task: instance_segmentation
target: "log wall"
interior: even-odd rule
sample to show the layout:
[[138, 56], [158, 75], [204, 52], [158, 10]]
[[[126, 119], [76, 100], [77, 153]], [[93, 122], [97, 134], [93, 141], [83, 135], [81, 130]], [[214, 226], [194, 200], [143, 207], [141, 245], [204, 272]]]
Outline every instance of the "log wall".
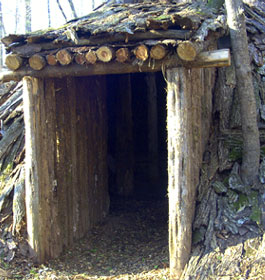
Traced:
[[54, 79], [41, 79], [24, 77], [24, 102], [26, 133], [26, 198], [28, 237], [32, 252], [38, 262], [43, 262], [48, 259], [56, 257], [76, 239], [81, 237], [108, 212], [109, 202], [107, 183], [108, 178], [107, 171], [107, 126], [105, 77], [97, 77]]
[[192, 236], [192, 224], [194, 213], [196, 188], [199, 182], [199, 174], [202, 161], [202, 157], [209, 135], [209, 131], [211, 116], [211, 103], [214, 71], [210, 70], [176, 68], [167, 70], [168, 93], [167, 100], [168, 118], [167, 122], [168, 130], [168, 174], [169, 220], [169, 240], [170, 262], [170, 270], [174, 279], [179, 279], [190, 255]]

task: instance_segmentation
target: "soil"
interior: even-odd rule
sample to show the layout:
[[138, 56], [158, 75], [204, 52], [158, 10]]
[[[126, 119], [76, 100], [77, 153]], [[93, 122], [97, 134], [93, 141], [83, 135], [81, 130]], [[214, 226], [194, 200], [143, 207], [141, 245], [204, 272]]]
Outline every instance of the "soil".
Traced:
[[75, 244], [72, 248], [67, 250], [63, 256], [44, 265], [38, 266], [34, 266], [28, 259], [16, 257], [11, 263], [7, 270], [11, 272], [9, 279], [74, 279], [78, 280], [85, 279], [158, 279], [165, 280], [169, 279], [168, 240], [168, 208], [166, 200], [158, 200], [148, 199], [139, 201], [135, 199], [120, 200], [113, 198], [111, 205], [110, 213], [103, 223], [95, 227], [81, 240]]

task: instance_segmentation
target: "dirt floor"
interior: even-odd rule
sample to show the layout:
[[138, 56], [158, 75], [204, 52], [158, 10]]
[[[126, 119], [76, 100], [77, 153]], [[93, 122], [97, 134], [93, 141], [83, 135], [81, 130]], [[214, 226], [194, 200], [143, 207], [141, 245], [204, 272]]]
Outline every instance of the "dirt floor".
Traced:
[[15, 258], [7, 268], [10, 273], [8, 279], [100, 279], [158, 279], [165, 280], [169, 279], [168, 260], [168, 235], [167, 218], [168, 208], [166, 200], [147, 200], [141, 201], [133, 199], [123, 201], [114, 199], [111, 205], [110, 214], [102, 224], [96, 227], [83, 239], [77, 243], [60, 258], [49, 263], [38, 267], [30, 263], [28, 259], [19, 258]]

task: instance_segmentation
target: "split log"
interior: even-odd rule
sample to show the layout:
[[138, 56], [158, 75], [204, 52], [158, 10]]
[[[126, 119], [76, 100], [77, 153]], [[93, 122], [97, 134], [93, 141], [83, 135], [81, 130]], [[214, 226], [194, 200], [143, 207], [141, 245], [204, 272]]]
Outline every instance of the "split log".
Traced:
[[61, 50], [56, 53], [56, 57], [57, 59], [60, 63], [60, 64], [64, 66], [64, 65], [68, 65], [72, 62], [73, 58], [72, 54], [68, 51], [65, 49], [63, 49]]
[[177, 48], [177, 53], [179, 57], [183, 60], [188, 61], [194, 61], [197, 55], [202, 51], [203, 47], [204, 46], [200, 43], [197, 43], [189, 41], [184, 41], [180, 43], [179, 44]]
[[142, 44], [143, 45], [140, 45], [133, 50], [135, 51], [133, 51], [137, 59], [138, 58], [140, 60], [145, 61], [147, 60], [149, 56], [149, 52], [148, 47]]
[[42, 70], [46, 65], [46, 61], [44, 57], [38, 54], [36, 54], [32, 56], [29, 59], [29, 64], [32, 69], [37, 70]]
[[150, 51], [150, 57], [157, 60], [163, 59], [166, 56], [167, 52], [167, 48], [163, 45], [160, 44], [153, 46]]
[[86, 63], [86, 58], [84, 53], [77, 53], [75, 56], [75, 62], [80, 65], [82, 65]]
[[16, 54], [11, 54], [6, 57], [5, 62], [6, 66], [11, 70], [15, 70], [19, 69], [22, 65], [23, 63], [23, 59], [19, 56]]
[[48, 64], [53, 66], [58, 64], [58, 61], [55, 55], [53, 54], [48, 54], [46, 57], [47, 62]]
[[123, 63], [129, 60], [130, 58], [130, 52], [128, 48], [119, 48], [116, 52], [116, 60], [119, 62]]
[[115, 57], [115, 53], [113, 49], [111, 47], [105, 46], [103, 46], [99, 48], [96, 52], [96, 54], [99, 60], [103, 62], [109, 62]]
[[97, 60], [97, 56], [95, 51], [89, 50], [91, 51], [88, 51], [85, 55], [86, 61], [90, 64], [95, 64]]

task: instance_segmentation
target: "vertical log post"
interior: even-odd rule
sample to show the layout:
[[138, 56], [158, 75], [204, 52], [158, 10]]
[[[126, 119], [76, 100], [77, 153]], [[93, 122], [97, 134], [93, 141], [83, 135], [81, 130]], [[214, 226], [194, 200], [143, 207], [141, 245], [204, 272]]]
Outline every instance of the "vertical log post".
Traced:
[[131, 78], [129, 74], [120, 76], [119, 82], [119, 89], [117, 105], [117, 115], [116, 134], [117, 140], [116, 144], [117, 166], [117, 173], [116, 178], [117, 184], [118, 194], [122, 196], [130, 196], [133, 192], [133, 174], [134, 160], [133, 137], [133, 127], [132, 112], [131, 89]]
[[26, 198], [27, 226], [28, 238], [33, 257], [39, 262], [43, 262], [49, 258], [57, 257], [63, 247], [57, 214], [58, 210], [58, 203], [55, 190], [57, 186], [56, 184], [55, 163], [56, 153], [55, 148], [56, 144], [55, 111], [55, 93], [52, 79], [46, 82], [46, 86], [43, 79], [24, 77], [24, 112], [26, 132], [25, 136], [26, 144], [26, 185]]
[[[199, 167], [201, 160], [201, 147], [200, 143], [201, 123], [199, 120], [195, 121], [195, 118], [200, 118], [201, 109], [200, 100], [202, 77], [191, 70], [180, 68], [167, 70], [168, 91], [167, 102], [168, 147], [168, 186], [169, 208], [169, 242], [170, 264], [170, 269], [173, 279], [179, 279], [185, 266], [189, 259], [191, 249], [192, 233], [192, 223], [194, 212], [196, 187], [199, 177]], [[196, 99], [192, 96], [196, 94]], [[194, 103], [199, 102], [199, 104]]]
[[151, 186], [155, 188], [158, 183], [159, 172], [158, 163], [158, 134], [157, 127], [158, 129], [157, 118], [157, 90], [156, 86], [155, 73], [147, 73], [146, 76], [147, 87], [148, 117], [148, 140], [149, 174], [149, 178]]

